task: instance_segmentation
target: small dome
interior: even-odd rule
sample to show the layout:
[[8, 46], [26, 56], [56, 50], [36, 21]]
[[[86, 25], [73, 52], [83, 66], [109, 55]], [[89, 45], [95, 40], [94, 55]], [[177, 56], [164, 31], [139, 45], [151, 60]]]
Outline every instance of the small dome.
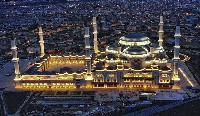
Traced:
[[123, 39], [120, 40], [124, 41], [131, 42], [141, 42], [149, 40], [149, 38], [140, 33], [131, 33], [129, 34], [128, 34], [121, 38]]
[[116, 43], [113, 44], [107, 47], [106, 51], [109, 52], [114, 53], [118, 53], [119, 47], [118, 49], [118, 44]]
[[159, 44], [151, 43], [150, 46], [151, 47], [155, 48], [159, 48]]
[[157, 53], [156, 58], [163, 59], [167, 57], [163, 54], [158, 54]]
[[164, 71], [164, 70], [167, 71], [165, 70], [170, 70], [170, 68], [166, 66], [161, 67], [159, 68]]
[[118, 48], [113, 46], [109, 46], [108, 49], [109, 50], [113, 50], [118, 51]]

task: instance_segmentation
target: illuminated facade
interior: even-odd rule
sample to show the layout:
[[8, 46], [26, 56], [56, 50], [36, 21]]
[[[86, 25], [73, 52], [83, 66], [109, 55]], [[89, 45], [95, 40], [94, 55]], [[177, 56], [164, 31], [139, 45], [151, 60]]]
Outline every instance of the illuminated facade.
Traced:
[[[179, 59], [177, 55], [180, 50], [176, 48], [179, 46], [180, 37], [179, 39], [180, 31], [180, 27], [177, 27], [175, 37], [176, 38], [175, 53], [174, 63], [171, 63], [166, 55], [162, 44], [163, 38], [163, 18], [161, 15], [160, 20], [159, 39], [158, 44], [152, 44], [149, 38], [139, 33], [131, 33], [126, 35], [122, 37], [116, 42], [111, 45], [107, 45], [105, 52], [100, 52], [98, 49], [97, 35], [96, 18], [93, 18], [94, 38], [94, 54], [89, 53], [91, 48], [90, 44], [89, 39], [90, 38], [89, 27], [85, 27], [85, 55], [67, 55], [69, 56], [61, 55], [44, 55], [43, 35], [40, 26], [39, 31], [41, 51], [41, 57], [39, 61], [38, 61], [24, 73], [18, 76], [14, 80], [17, 88], [62, 88], [96, 88], [171, 88], [175, 85], [177, 85], [180, 80], [178, 76], [178, 59]], [[58, 71], [54, 71], [57, 69]]]

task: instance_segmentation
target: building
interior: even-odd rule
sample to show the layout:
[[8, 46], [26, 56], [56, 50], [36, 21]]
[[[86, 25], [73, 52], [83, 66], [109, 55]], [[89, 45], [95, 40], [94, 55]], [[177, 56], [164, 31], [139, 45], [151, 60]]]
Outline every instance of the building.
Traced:
[[[91, 45], [90, 47], [89, 37], [90, 39], [89, 27], [85, 27], [85, 55], [51, 55], [45, 55], [42, 29], [43, 28], [39, 27], [39, 31], [41, 54], [39, 60], [23, 74], [19, 73], [18, 64], [17, 62], [15, 65], [17, 72], [14, 80], [17, 88], [31, 89], [38, 88], [51, 88], [49, 89], [57, 88], [61, 88], [65, 89], [70, 88], [172, 88], [179, 85], [180, 79], [178, 75], [179, 50], [180, 48], [179, 44], [180, 38], [180, 28], [179, 24], [176, 28], [174, 54], [174, 58], [172, 62], [165, 53], [165, 51], [163, 48], [163, 17], [161, 14], [160, 19], [159, 38], [158, 43], [160, 44], [151, 43], [149, 38], [142, 34], [138, 33], [130, 33], [120, 38], [116, 42], [111, 45], [107, 46], [105, 51], [101, 53], [98, 49], [97, 28], [96, 17], [93, 18], [94, 49], [94, 53], [90, 53]], [[12, 41], [12, 48], [16, 53], [16, 45], [15, 47]], [[13, 61], [18, 62], [16, 54]]]

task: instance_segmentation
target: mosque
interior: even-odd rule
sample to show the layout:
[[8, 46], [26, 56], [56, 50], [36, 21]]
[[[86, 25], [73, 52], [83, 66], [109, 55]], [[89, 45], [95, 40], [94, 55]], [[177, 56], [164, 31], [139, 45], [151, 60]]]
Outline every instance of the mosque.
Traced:
[[[179, 51], [180, 48], [179, 43], [181, 37], [180, 32], [180, 27], [179, 23], [176, 27], [174, 53], [174, 57], [171, 61], [167, 56], [163, 47], [163, 17], [161, 14], [160, 18], [159, 29], [159, 37], [158, 44], [151, 43], [149, 38], [144, 35], [140, 33], [130, 33], [126, 35], [121, 37], [117, 42], [107, 46], [104, 52], [100, 52], [98, 49], [97, 28], [96, 17], [93, 17], [93, 31], [94, 53], [91, 53], [91, 48], [89, 38], [90, 38], [89, 27], [85, 27], [85, 54], [81, 55], [45, 55], [44, 48], [43, 34], [42, 27], [39, 27], [40, 49], [41, 51], [39, 60], [25, 72], [21, 74], [19, 68], [17, 53], [17, 48], [15, 44], [15, 40], [11, 40], [11, 47], [13, 54], [13, 59], [15, 70], [15, 75], [16, 75], [14, 80], [16, 88], [24, 88], [31, 89], [38, 88], [45, 89], [43, 88], [49, 89], [60, 88], [58, 89], [81, 88], [137, 88], [141, 89], [146, 88], [168, 88], [179, 87], [180, 79], [178, 75]], [[55, 69], [60, 70], [55, 72]]]

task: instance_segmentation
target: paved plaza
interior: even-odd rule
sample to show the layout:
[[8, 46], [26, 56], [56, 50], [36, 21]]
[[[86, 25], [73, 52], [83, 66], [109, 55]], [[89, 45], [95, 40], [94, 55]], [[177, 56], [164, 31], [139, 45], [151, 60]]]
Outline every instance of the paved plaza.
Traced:
[[179, 64], [179, 68], [180, 66], [179, 71], [179, 75], [181, 79], [180, 83], [182, 88], [184, 88], [188, 86], [197, 87], [199, 87], [199, 85], [196, 80], [193, 76], [191, 72], [188, 68], [184, 62], [180, 61]]
[[71, 64], [67, 63], [69, 64], [54, 64], [47, 68], [46, 71], [50, 71], [48, 72], [54, 71], [58, 71], [59, 72], [61, 68], [67, 67], [72, 68], [70, 69], [74, 72], [84, 70], [86, 67], [86, 65], [82, 64]]
[[[16, 91], [14, 87], [15, 87], [14, 80], [15, 76], [14, 71], [14, 64], [13, 62], [9, 62], [5, 64], [3, 69], [1, 70], [0, 75], [0, 88], [5, 88], [5, 91]], [[20, 68], [20, 72], [22, 73], [28, 69], [29, 66], [30, 68], [30, 63], [32, 63], [36, 61], [36, 59], [30, 59], [32, 60], [24, 59], [20, 59], [19, 62]], [[7, 75], [8, 74], [10, 75]]]

